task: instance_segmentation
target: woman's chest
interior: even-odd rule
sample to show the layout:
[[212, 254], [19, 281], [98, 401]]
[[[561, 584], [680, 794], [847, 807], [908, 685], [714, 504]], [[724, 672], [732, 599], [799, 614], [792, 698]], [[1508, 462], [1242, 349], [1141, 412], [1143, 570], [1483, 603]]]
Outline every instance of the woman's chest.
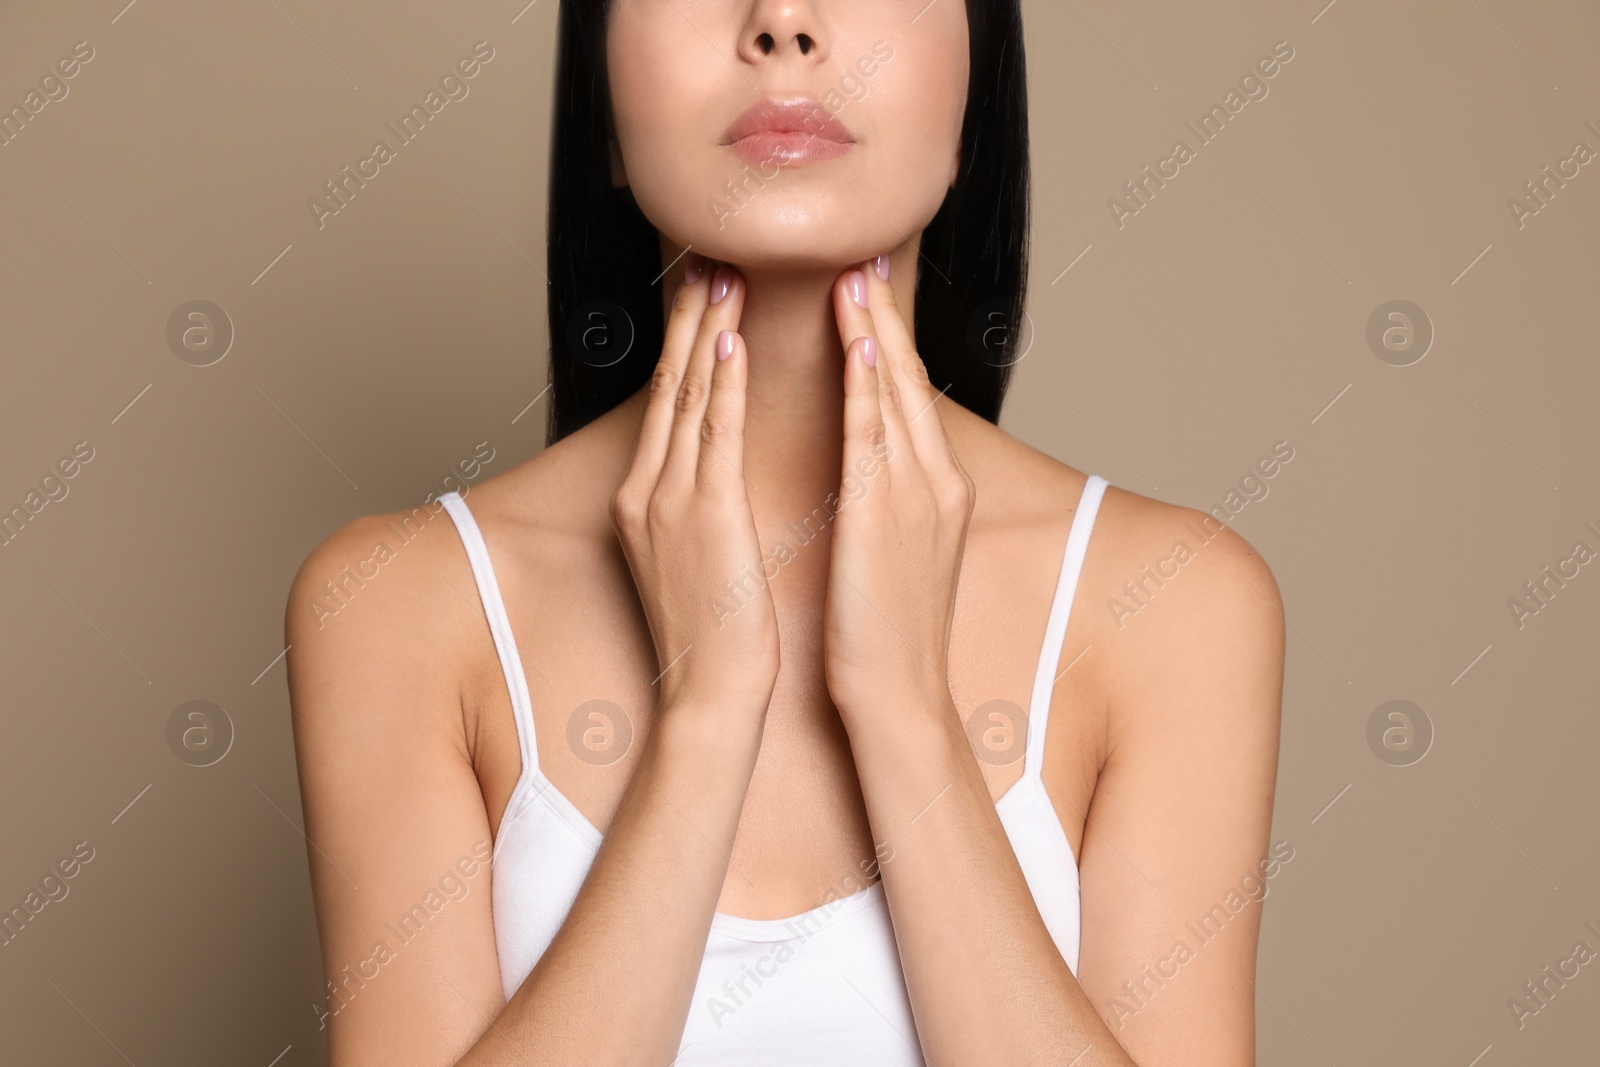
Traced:
[[[505, 587], [507, 608], [526, 682], [533, 738], [521, 738], [511, 699], [513, 687], [485, 635], [485, 651], [463, 683], [467, 738], [492, 830], [496, 830], [523, 771], [522, 746], [530, 743], [543, 776], [595, 829], [605, 831], [654, 722], [654, 681], [661, 670], [636, 598], [621, 576], [565, 599], [548, 581], [537, 594], [538, 611], [520, 610], [515, 577]], [[796, 914], [831, 896], [846, 896], [872, 879], [876, 851], [849, 742], [827, 691], [822, 640], [825, 587], [819, 577], [796, 571], [772, 587], [782, 644], [782, 661], [718, 910], [758, 918]], [[1063, 643], [1052, 651], [1045, 641], [1055, 574], [1047, 567], [985, 566], [981, 560], [964, 570], [945, 670], [957, 713], [992, 796], [998, 800], [1024, 774], [1031, 721], [1049, 723], [1040, 758], [1043, 778], [1074, 855], [1079, 855], [1087, 810], [1105, 751], [1102, 674], [1091, 656], [1078, 655], [1088, 638], [1069, 625]]]

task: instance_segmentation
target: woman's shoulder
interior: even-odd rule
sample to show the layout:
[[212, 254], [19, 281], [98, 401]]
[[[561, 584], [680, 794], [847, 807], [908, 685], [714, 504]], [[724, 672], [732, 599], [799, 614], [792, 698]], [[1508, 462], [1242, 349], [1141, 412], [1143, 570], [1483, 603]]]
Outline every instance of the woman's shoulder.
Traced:
[[624, 403], [512, 467], [470, 487], [470, 512], [489, 539], [499, 532], [503, 541], [513, 537], [518, 551], [554, 550], [566, 559], [575, 542], [610, 538], [609, 498], [628, 468], [634, 443], [629, 417], [631, 404]]
[[[1142, 493], [1109, 480], [1097, 507], [1079, 585], [1079, 598], [1097, 607], [1103, 619], [1117, 629], [1122, 617], [1117, 606], [1138, 613], [1184, 574], [1191, 592], [1164, 597], [1174, 605], [1169, 613], [1180, 626], [1241, 595], [1254, 598], [1259, 591], [1265, 603], [1280, 604], [1271, 568], [1248, 540], [1209, 512]], [[958, 452], [978, 487], [974, 526], [1038, 532], [1047, 539], [1070, 525], [1094, 470], [1080, 470], [1032, 446], [970, 412], [960, 409]]]
[[[501, 588], [538, 569], [538, 560], [554, 560], [569, 568], [608, 534], [608, 474], [627, 460], [626, 445], [604, 417], [499, 474], [462, 485], [451, 494], [430, 493], [415, 506], [353, 518], [322, 539], [299, 566], [285, 611], [288, 640], [325, 632], [335, 625], [360, 632], [367, 641], [448, 643], [467, 629], [466, 641], [477, 637], [477, 630], [441, 605], [469, 605], [482, 617], [475, 589], [475, 576], [464, 536], [482, 536]], [[452, 516], [444, 496], [460, 498]]]
[[468, 562], [442, 500], [430, 493], [427, 499], [411, 507], [350, 518], [321, 539], [306, 555], [293, 578], [285, 608], [285, 642], [303, 653], [302, 660], [314, 655], [313, 649], [335, 650], [346, 657], [366, 647], [400, 650], [413, 643], [435, 647], [449, 634], [448, 617], [439, 615], [440, 592], [449, 595], [449, 583], [469, 591], [472, 579]]
[[[1261, 678], [1281, 678], [1285, 618], [1280, 591], [1270, 567], [1249, 541], [1209, 512], [1128, 489], [1108, 481], [1093, 522], [1077, 584], [1062, 663], [1074, 663], [1080, 654], [1095, 649], [1075, 672], [1080, 700], [1103, 700], [1108, 736], [1126, 737], [1134, 722], [1149, 727], [1172, 715], [1182, 719], [1194, 705], [1189, 697], [1219, 670], [1236, 672], [1251, 685]], [[990, 526], [1010, 529], [1012, 542], [1055, 552], [1051, 567], [1059, 567], [1062, 531], [1069, 528], [1091, 473], [1067, 465], [990, 425], [971, 434], [961, 457], [979, 486], [973, 521], [986, 514]], [[1055, 531], [1042, 541], [1028, 529]]]

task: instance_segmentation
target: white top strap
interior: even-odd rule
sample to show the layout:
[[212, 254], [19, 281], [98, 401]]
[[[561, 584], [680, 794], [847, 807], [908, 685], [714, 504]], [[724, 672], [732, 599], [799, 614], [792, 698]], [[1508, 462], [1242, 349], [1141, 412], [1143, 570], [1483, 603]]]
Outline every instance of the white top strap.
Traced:
[[486, 614], [508, 688], [515, 718], [524, 766], [538, 774], [538, 757], [532, 710], [526, 680], [507, 614], [482, 533], [460, 493], [454, 490], [437, 498], [447, 509], [463, 541]]
[[1108, 482], [1103, 478], [1092, 473], [1087, 479], [1069, 531], [1056, 591], [1053, 599], [1033, 688], [1028, 719], [1028, 734], [1023, 776], [1039, 776], [1042, 769], [1047, 725], [1059, 660], [1092, 528]]

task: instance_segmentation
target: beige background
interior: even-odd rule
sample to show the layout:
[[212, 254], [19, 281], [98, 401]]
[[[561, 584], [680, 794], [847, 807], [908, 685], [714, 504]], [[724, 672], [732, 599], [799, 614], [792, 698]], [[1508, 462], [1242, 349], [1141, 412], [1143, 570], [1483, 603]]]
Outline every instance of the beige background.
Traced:
[[[1520, 229], [1506, 201], [1600, 126], [1600, 8], [1577, 0], [1161, 4], [1029, 0], [1036, 188], [1031, 351], [1020, 367], [1003, 425], [1037, 447], [1139, 493], [1210, 508], [1280, 439], [1296, 454], [1234, 523], [1275, 569], [1291, 623], [1275, 837], [1296, 850], [1267, 897], [1256, 1000], [1262, 1064], [1555, 1065], [1600, 1063], [1600, 962], [1588, 965], [1519, 1031], [1506, 1002], [1582, 941], [1600, 952], [1600, 859], [1595, 844], [1600, 564], [1590, 564], [1519, 630], [1506, 602], [1600, 526], [1594, 310], [1600, 273], [1600, 161], [1590, 163]], [[325, 1060], [313, 1007], [322, 989], [280, 651], [284, 599], [295, 567], [318, 540], [349, 517], [417, 503], [484, 439], [505, 471], [541, 446], [545, 386], [542, 235], [554, 0], [455, 3], [0, 3], [0, 107], [19, 103], [56, 60], [87, 39], [95, 57], [0, 155], [1, 508], [19, 503], [53, 464], [86, 439], [95, 456], [0, 555], [5, 835], [0, 904], [9, 911], [81, 840], [94, 857], [0, 955], [0, 1033], [9, 1063], [307, 1065]], [[305, 205], [480, 39], [496, 49], [481, 75], [320, 232]], [[1106, 204], [1282, 39], [1296, 58], [1122, 230]], [[1437, 332], [1425, 359], [1402, 369], [1379, 360], [1365, 338], [1369, 316], [1395, 298], [1421, 305]], [[173, 709], [195, 698], [220, 704], [236, 732], [225, 758], [203, 769], [180, 762], [166, 740]], [[168, 317], [196, 298], [220, 305], [237, 334], [221, 362], [197, 369], [168, 348]], [[1424, 760], [1393, 767], [1368, 748], [1368, 719], [1390, 699], [1414, 701], [1436, 733]]]

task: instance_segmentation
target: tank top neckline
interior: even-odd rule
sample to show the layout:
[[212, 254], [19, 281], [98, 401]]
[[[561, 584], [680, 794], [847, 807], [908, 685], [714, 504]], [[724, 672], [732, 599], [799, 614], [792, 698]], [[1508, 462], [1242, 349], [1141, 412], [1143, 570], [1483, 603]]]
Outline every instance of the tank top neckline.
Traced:
[[[484, 536], [460, 492], [454, 490], [437, 498], [451, 516], [466, 548], [511, 698], [521, 754], [521, 770], [494, 837], [491, 856], [498, 857], [506, 826], [536, 800], [542, 800], [591, 852], [598, 850], [604, 835], [543, 772], [538, 760], [530, 691]], [[1108, 484], [1099, 474], [1088, 474], [1071, 522], [1035, 673], [1026, 723], [1027, 732], [1022, 773], [993, 801], [1001, 819], [1031, 792], [1040, 798], [1068, 854], [1077, 859], [1041, 778], [1048, 718], [1062, 645], [1095, 516]], [[745, 941], [781, 941], [814, 931], [882, 900], [881, 878], [862, 890], [825, 901], [798, 914], [769, 920], [714, 911], [711, 931]]]

